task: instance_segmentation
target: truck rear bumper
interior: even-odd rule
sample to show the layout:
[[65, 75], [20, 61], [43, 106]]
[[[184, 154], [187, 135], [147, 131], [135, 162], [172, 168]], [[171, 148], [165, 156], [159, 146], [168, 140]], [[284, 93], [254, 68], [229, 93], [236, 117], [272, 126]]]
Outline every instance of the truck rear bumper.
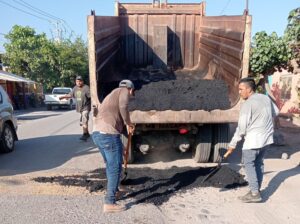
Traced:
[[63, 102], [51, 101], [45, 101], [44, 103], [47, 105], [68, 105], [71, 104], [67, 101]]

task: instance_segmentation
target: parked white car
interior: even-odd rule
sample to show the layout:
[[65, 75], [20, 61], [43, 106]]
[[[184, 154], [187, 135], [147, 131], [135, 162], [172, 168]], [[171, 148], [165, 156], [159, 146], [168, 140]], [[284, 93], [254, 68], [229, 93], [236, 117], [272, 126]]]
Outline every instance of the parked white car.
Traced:
[[14, 149], [15, 143], [18, 139], [16, 131], [17, 131], [17, 120], [13, 114], [13, 107], [9, 98], [5, 90], [0, 86], [0, 151], [1, 153], [5, 153], [12, 152]]
[[68, 94], [72, 91], [72, 88], [68, 87], [56, 87], [52, 89], [52, 94], [46, 94], [45, 97], [44, 103], [46, 104], [47, 108], [47, 110], [52, 110], [52, 107], [56, 106], [60, 108], [61, 107], [66, 107], [70, 109], [70, 110], [74, 108], [75, 108], [76, 102], [75, 103], [75, 98], [65, 99], [60, 100], [59, 97]]

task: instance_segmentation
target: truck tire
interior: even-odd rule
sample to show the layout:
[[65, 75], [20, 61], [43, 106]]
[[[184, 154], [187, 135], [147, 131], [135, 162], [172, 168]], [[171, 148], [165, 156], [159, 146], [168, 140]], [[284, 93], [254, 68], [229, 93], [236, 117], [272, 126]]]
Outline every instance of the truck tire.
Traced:
[[209, 161], [210, 156], [211, 152], [212, 140], [212, 126], [210, 125], [204, 125], [200, 127], [199, 126], [198, 133], [196, 139], [196, 143], [193, 152], [193, 158], [195, 162], [200, 163], [205, 163]]
[[47, 110], [52, 110], [52, 106], [51, 105], [47, 105]]
[[212, 158], [212, 162], [216, 163], [221, 161], [222, 157], [222, 150], [224, 153], [227, 149], [229, 141], [229, 124], [217, 124], [215, 125], [214, 126], [214, 137], [213, 144], [214, 148]]
[[0, 141], [0, 149], [2, 153], [8, 153], [13, 151], [14, 150], [15, 140], [15, 136], [13, 128], [8, 124], [6, 122], [3, 127], [2, 133]]
[[[133, 149], [133, 144], [134, 146], [133, 140], [133, 136], [132, 138], [131, 147], [129, 148], [128, 157], [128, 164], [132, 164], [134, 160]], [[127, 133], [126, 135], [122, 134], [121, 135], [121, 140], [123, 145], [124, 151], [127, 145], [128, 140]]]

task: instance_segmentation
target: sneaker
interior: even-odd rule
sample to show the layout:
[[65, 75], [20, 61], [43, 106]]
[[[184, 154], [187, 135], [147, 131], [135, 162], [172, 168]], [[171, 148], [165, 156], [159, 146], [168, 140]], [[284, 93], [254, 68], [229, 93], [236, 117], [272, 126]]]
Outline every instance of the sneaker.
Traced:
[[90, 134], [88, 133], [83, 134], [80, 138], [80, 140], [86, 141], [90, 136]]
[[261, 202], [262, 200], [261, 196], [259, 192], [257, 193], [252, 193], [250, 190], [246, 195], [238, 197], [242, 202], [247, 203], [254, 203]]
[[126, 207], [122, 205], [114, 204], [104, 204], [103, 208], [103, 212], [106, 213], [112, 213], [124, 211], [126, 210]]

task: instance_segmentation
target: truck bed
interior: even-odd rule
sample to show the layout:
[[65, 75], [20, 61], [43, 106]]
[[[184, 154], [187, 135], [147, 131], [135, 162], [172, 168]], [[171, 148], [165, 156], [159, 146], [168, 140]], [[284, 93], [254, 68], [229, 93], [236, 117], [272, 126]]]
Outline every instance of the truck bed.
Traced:
[[[220, 92], [219, 97], [223, 97], [226, 107], [212, 108], [203, 108], [175, 110], [171, 107], [161, 111], [154, 107], [144, 111], [138, 108], [134, 109], [130, 114], [134, 123], [224, 123], [237, 121], [239, 108], [238, 82], [243, 77], [248, 77], [248, 69], [250, 42], [251, 16], [246, 15], [236, 16], [224, 16], [210, 17], [205, 15], [205, 4], [168, 4], [159, 9], [150, 4], [128, 4], [116, 3], [116, 17], [92, 15], [88, 17], [89, 43], [90, 83], [93, 107], [98, 108], [104, 98], [122, 79], [141, 80], [147, 79], [147, 75], [138, 73], [132, 76], [130, 71], [151, 67], [156, 69], [169, 70], [175, 73], [175, 80], [178, 80], [176, 75], [191, 76], [197, 81], [197, 74], [201, 74], [200, 79], [213, 80], [221, 80], [227, 86], [227, 95], [218, 90], [212, 89], [210, 90]], [[158, 94], [154, 98], [158, 99], [162, 96]], [[124, 72], [127, 68], [130, 72]]]

